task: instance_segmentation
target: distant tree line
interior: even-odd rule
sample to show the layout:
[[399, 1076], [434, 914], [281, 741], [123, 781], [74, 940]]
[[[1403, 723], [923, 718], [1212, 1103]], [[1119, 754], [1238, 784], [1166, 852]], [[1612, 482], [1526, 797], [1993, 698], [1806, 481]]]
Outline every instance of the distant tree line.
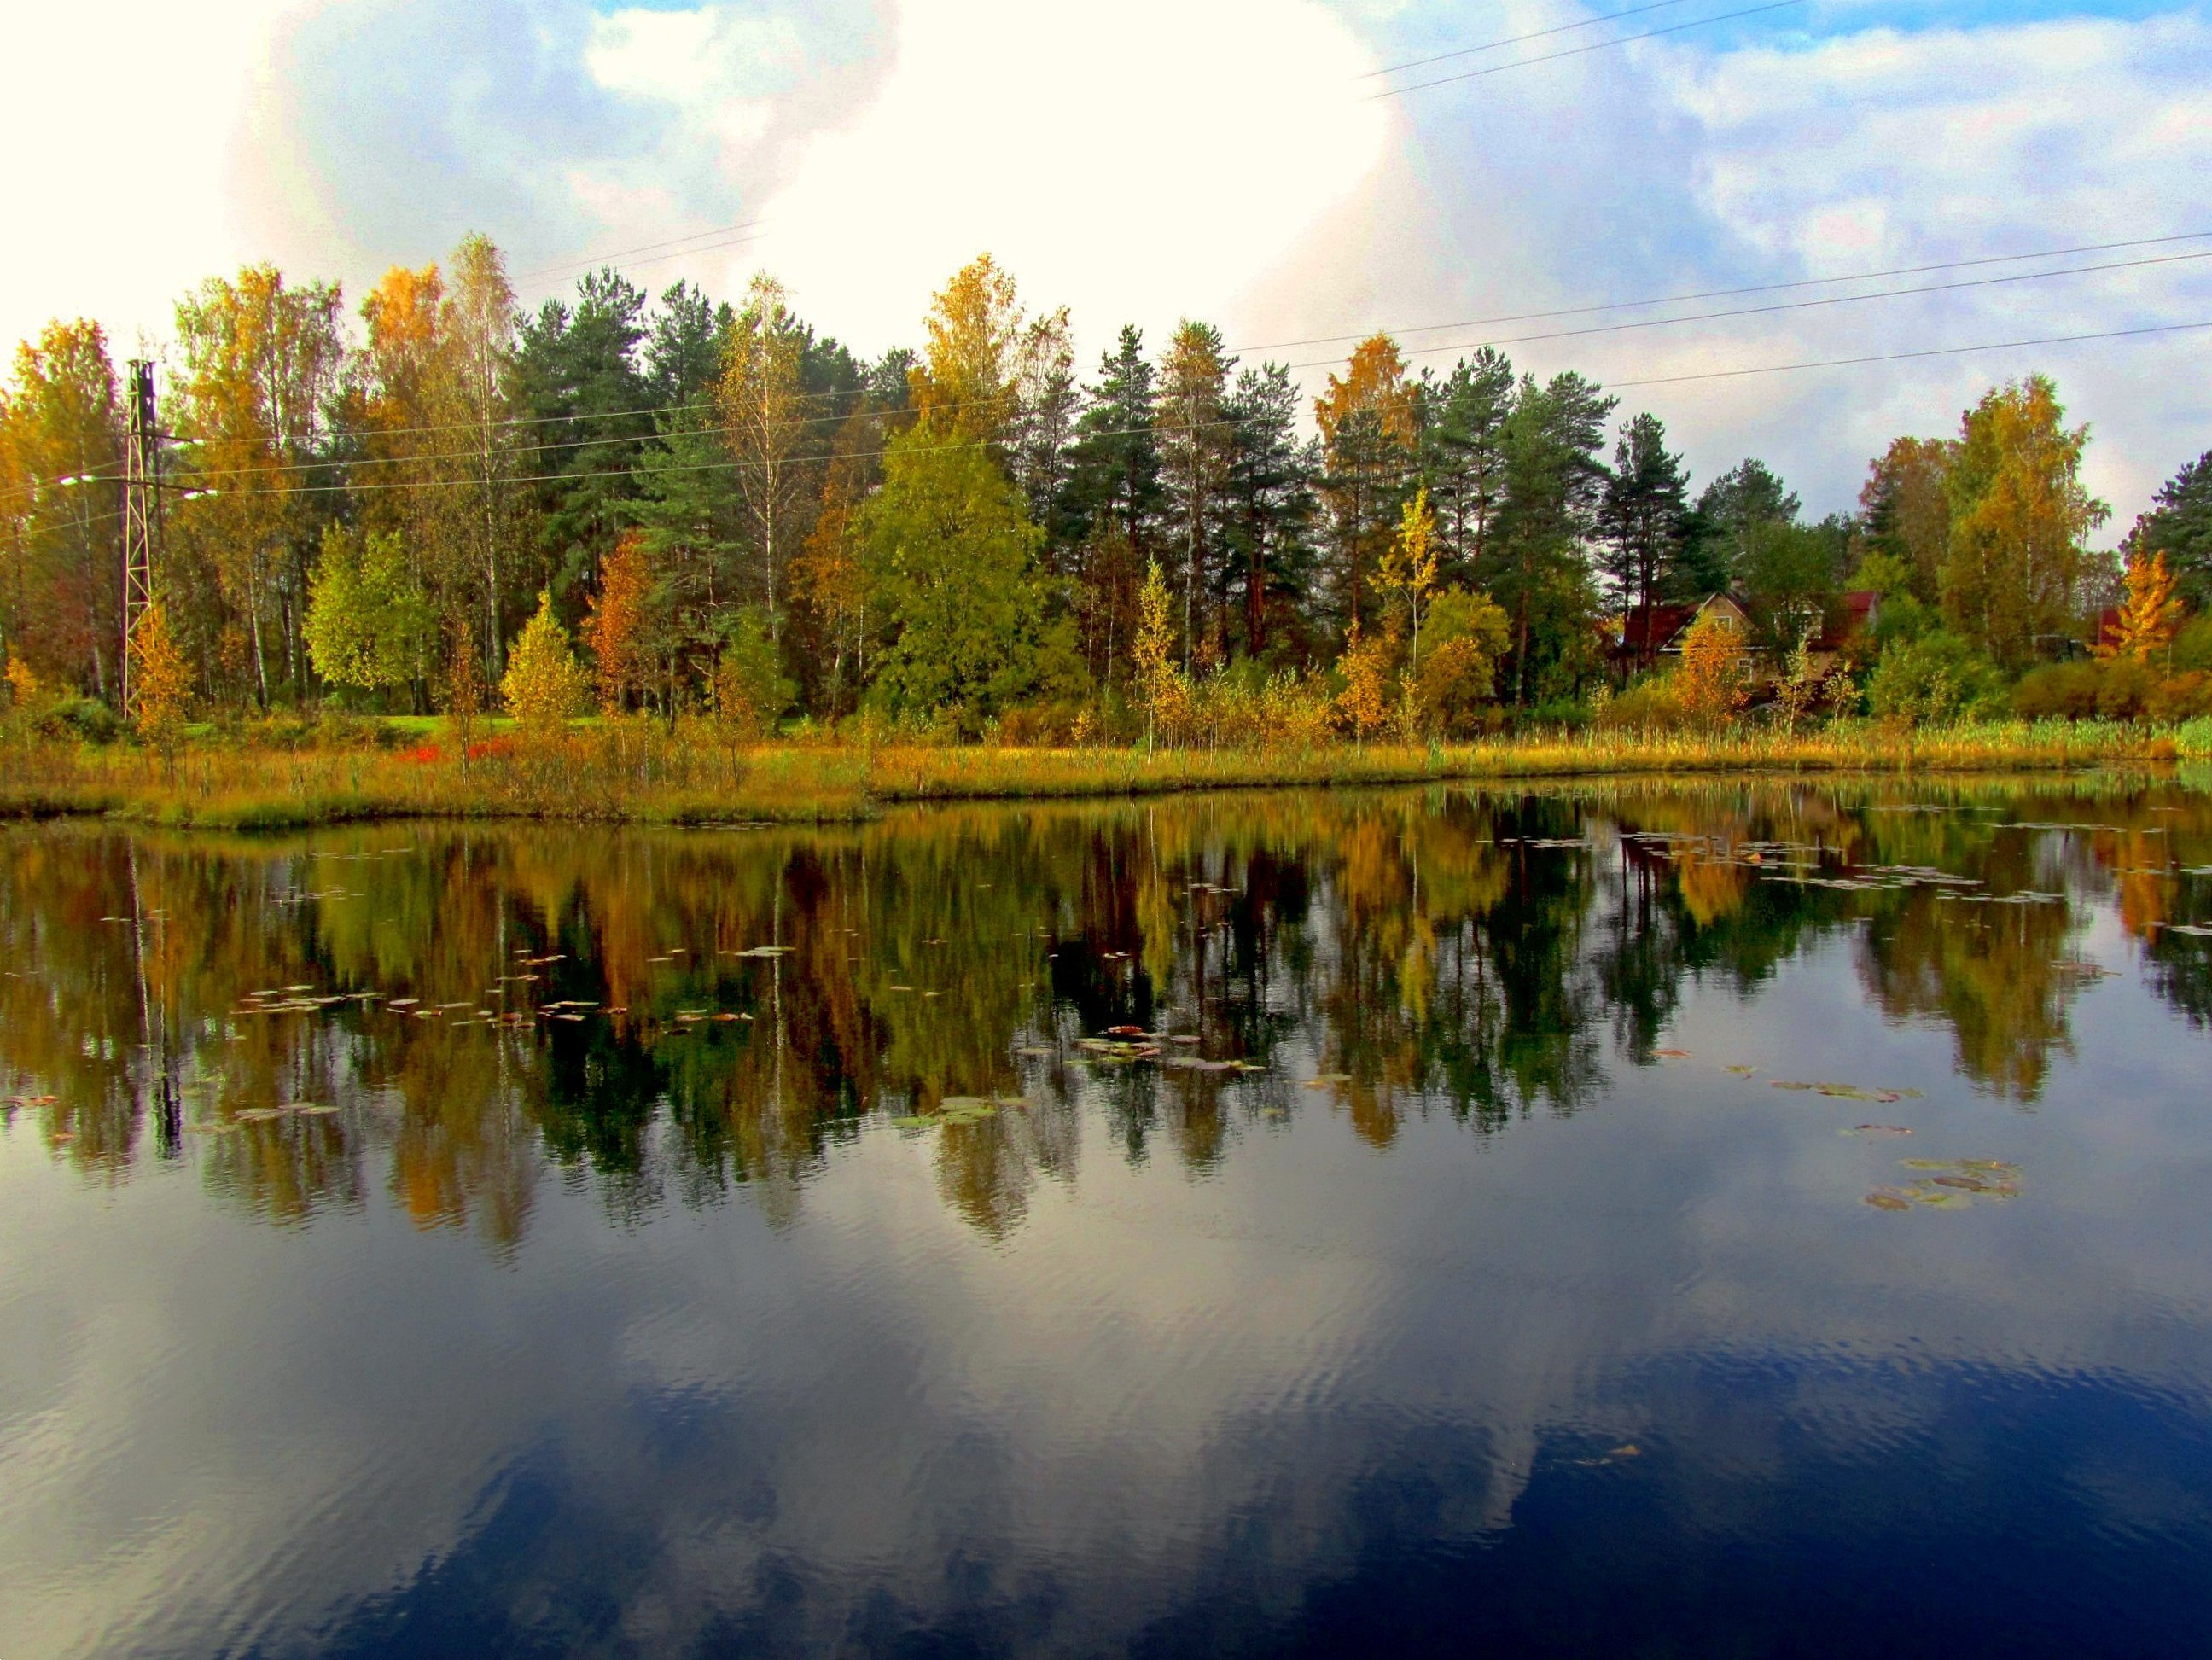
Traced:
[[[1241, 363], [1212, 325], [1185, 320], [1155, 351], [1129, 326], [1084, 377], [1063, 310], [1033, 313], [988, 255], [957, 272], [930, 303], [920, 345], [866, 360], [795, 315], [781, 285], [761, 275], [731, 304], [680, 283], [654, 299], [610, 268], [526, 313], [495, 246], [472, 235], [441, 265], [389, 271], [350, 315], [335, 283], [294, 283], [267, 265], [207, 281], [178, 304], [161, 412], [168, 479], [162, 510], [164, 639], [203, 708], [269, 709], [336, 697], [356, 708], [471, 714], [495, 704], [526, 627], [544, 660], [580, 645], [573, 690], [610, 710], [712, 711], [832, 724], [860, 712], [970, 734], [1010, 719], [1124, 735], [1229, 694], [1310, 687], [1356, 736], [1401, 715], [1437, 731], [1570, 704], [1654, 666], [1620, 644], [1625, 619], [1723, 592], [1736, 597], [1760, 648], [1784, 654], [1834, 623], [1847, 589], [1879, 591], [1891, 643], [1923, 640], [2003, 680], [2099, 639], [2098, 611], [2121, 596], [2119, 562], [2087, 547], [2109, 513], [2080, 483], [2086, 440], [2043, 376], [1991, 389], [1946, 437], [1900, 437], [1872, 462], [1856, 513], [1808, 522], [1796, 494], [1752, 458], [1695, 490], [1661, 423], [1571, 371], [1540, 380], [1486, 347], [1443, 371], [1413, 371], [1388, 335], [1364, 340], [1309, 403], [1282, 362]], [[100, 329], [59, 320], [20, 347], [0, 400], [0, 646], [13, 684], [113, 703], [118, 693], [124, 397]], [[2129, 558], [2160, 559], [2178, 606], [2212, 600], [2212, 452], [2177, 473], [2124, 540]], [[535, 661], [532, 681], [565, 700], [572, 680]]]

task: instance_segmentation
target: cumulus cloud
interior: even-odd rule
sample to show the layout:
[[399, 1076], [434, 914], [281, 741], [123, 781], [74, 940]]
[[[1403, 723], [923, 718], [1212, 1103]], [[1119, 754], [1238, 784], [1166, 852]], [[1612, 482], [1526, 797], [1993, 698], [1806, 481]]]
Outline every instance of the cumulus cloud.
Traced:
[[[1247, 354], [1321, 365], [1363, 329], [1389, 326], [1437, 367], [1499, 327], [1420, 327], [1609, 300], [2204, 228], [2212, 101], [2202, 81], [2212, 28], [2199, 13], [1898, 28], [1875, 7], [1823, 9], [1817, 33], [1687, 33], [1377, 101], [1368, 70], [1469, 42], [1470, 25], [1389, 0], [1134, 0], [1109, 10], [975, 0], [884, 0], [595, 7], [583, 0], [243, 0], [184, 15], [123, 3], [29, 20], [0, 107], [18, 154], [81, 130], [90, 177], [103, 185], [130, 163], [119, 125], [82, 119], [82, 65], [114, 36], [138, 41], [118, 88], [155, 113], [162, 183], [134, 222], [65, 169], [32, 170], [24, 185], [46, 253], [0, 272], [0, 329], [27, 333], [48, 313], [90, 310], [125, 340], [164, 328], [172, 298], [198, 277], [260, 256], [360, 289], [389, 263], [435, 258], [469, 228], [501, 241], [533, 299], [566, 286], [580, 257], [759, 221], [744, 241], [623, 262], [652, 289], [684, 276], [726, 295], [757, 265], [775, 270], [816, 324], [869, 353], [915, 339], [930, 292], [984, 248], [1015, 272], [1033, 307], [1070, 304], [1086, 360], [1127, 320], [1158, 335], [1186, 313], [1215, 320]], [[1623, 395], [1663, 415], [1699, 476], [1761, 453], [1823, 510], [1849, 505], [1863, 459], [1897, 433], [1942, 431], [1991, 380], [2046, 366], [2097, 434], [2091, 477], [2127, 519], [2212, 427], [2203, 375], [2171, 371], [2203, 349], [2185, 338], [1634, 389]], [[2212, 317], [2204, 267], [2172, 267], [1515, 345], [1516, 361], [1541, 374], [1574, 366], [1607, 381]], [[1512, 0], [1472, 33], [1488, 40], [1562, 21], [1550, 0]]]

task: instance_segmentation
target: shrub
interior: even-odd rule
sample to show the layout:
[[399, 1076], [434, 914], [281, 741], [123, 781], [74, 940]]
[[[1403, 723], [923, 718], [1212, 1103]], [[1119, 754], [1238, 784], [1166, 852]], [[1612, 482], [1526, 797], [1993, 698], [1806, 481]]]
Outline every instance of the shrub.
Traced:
[[1663, 676], [1644, 679], [1608, 701], [1598, 713], [1597, 723], [1602, 729], [1651, 733], [1676, 731], [1687, 724], [1689, 716], [1674, 695], [1669, 678]]
[[1528, 728], [1579, 732], [1590, 728], [1595, 717], [1588, 702], [1575, 698], [1554, 698], [1534, 705], [1525, 712], [1522, 723]]
[[2186, 623], [2176, 636], [2171, 650], [2171, 665], [2176, 672], [2199, 671], [2212, 672], [2212, 614], [2195, 618]]
[[2144, 697], [2143, 712], [2149, 718], [2159, 722], [2182, 722], [2212, 714], [2212, 671], [2190, 670], [2156, 681]]
[[1937, 723], [1994, 713], [2002, 707], [2005, 684], [1996, 665], [1960, 637], [1938, 628], [1883, 652], [1867, 688], [1871, 713], [1881, 719], [1910, 723]]
[[2012, 704], [2014, 713], [2026, 719], [2078, 719], [2094, 716], [2097, 712], [2100, 675], [2094, 662], [2048, 664], [2028, 672], [2013, 690]]
[[40, 736], [70, 739], [101, 745], [113, 742], [122, 731], [121, 723], [112, 709], [99, 700], [70, 694], [56, 700], [37, 715], [33, 727]]
[[2129, 721], [2142, 715], [2146, 701], [2159, 677], [2147, 663], [2136, 658], [2113, 657], [2100, 665], [2097, 678], [2096, 713], [2104, 719]]
[[2160, 673], [2154, 666], [2130, 658], [2050, 665], [2030, 672], [2013, 690], [2014, 712], [2027, 719], [2045, 719], [2181, 721], [2208, 712], [2208, 696], [2212, 695], [2212, 672], [2191, 669], [2169, 675]]
[[1011, 747], [1070, 747], [1079, 743], [1088, 724], [1094, 724], [1088, 704], [1074, 701], [1024, 703], [1006, 710], [997, 723], [996, 736], [999, 744]]
[[749, 738], [770, 733], [796, 696], [797, 686], [781, 672], [779, 652], [763, 615], [756, 608], [748, 607], [731, 616], [725, 630], [725, 643], [713, 678], [715, 716], [726, 729]]

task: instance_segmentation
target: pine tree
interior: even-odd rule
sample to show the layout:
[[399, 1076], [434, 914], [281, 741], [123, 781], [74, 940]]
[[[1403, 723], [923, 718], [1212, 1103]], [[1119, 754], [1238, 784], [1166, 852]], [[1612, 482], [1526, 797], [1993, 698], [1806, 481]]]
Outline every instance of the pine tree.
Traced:
[[530, 419], [526, 470], [543, 481], [532, 487], [539, 504], [538, 526], [545, 563], [568, 581], [591, 581], [633, 515], [629, 504], [639, 490], [639, 459], [654, 424], [643, 410], [651, 401], [638, 356], [647, 332], [645, 294], [611, 270], [601, 269], [579, 280], [574, 304], [550, 299], [521, 327], [514, 373], [520, 411]]
[[1506, 459], [1505, 488], [1490, 550], [1477, 574], [1479, 584], [1512, 618], [1512, 677], [1514, 702], [1522, 707], [1547, 690], [1568, 691], [1582, 670], [1577, 654], [1595, 639], [1595, 601], [1585, 549], [1595, 533], [1607, 473], [1598, 454], [1614, 400], [1578, 374], [1569, 371], [1539, 386], [1532, 376], [1523, 377], [1501, 441]]
[[2168, 556], [2183, 593], [2199, 611], [2212, 606], [2212, 449], [2183, 467], [2154, 494], [2153, 508], [2140, 517], [2128, 535], [2128, 547], [2162, 552]]
[[1466, 581], [1484, 556], [1504, 488], [1505, 460], [1502, 442], [1504, 423], [1513, 404], [1516, 381], [1510, 362], [1493, 348], [1485, 346], [1471, 359], [1462, 359], [1441, 383], [1425, 378], [1419, 388], [1419, 468], [1430, 488], [1445, 548], [1443, 573], [1451, 581]]
[[1141, 331], [1125, 325], [1114, 350], [1102, 357], [1097, 382], [1089, 388], [1070, 453], [1069, 502], [1079, 544], [1076, 562], [1076, 606], [1086, 660], [1095, 678], [1109, 685], [1117, 681], [1117, 656], [1127, 648], [1139, 572], [1158, 552], [1158, 526], [1164, 496], [1159, 454], [1152, 423], [1154, 371], [1143, 355]]
[[1231, 442], [1231, 424], [1225, 418], [1234, 358], [1225, 353], [1219, 331], [1208, 325], [1185, 320], [1171, 337], [1161, 365], [1154, 416], [1174, 533], [1168, 540], [1180, 558], [1182, 666], [1190, 672], [1206, 621], [1200, 612], [1200, 595], [1214, 596]]
[[[1646, 413], [1637, 416], [1623, 428], [1616, 447], [1613, 467], [1605, 483], [1601, 526], [1609, 554], [1606, 569], [1613, 603], [1623, 611], [1641, 606], [1647, 611], [1673, 577], [1682, 550], [1686, 514], [1686, 487], [1679, 456], [1668, 453], [1663, 426], [1657, 417]], [[1638, 637], [1646, 666], [1657, 642]]]
[[1313, 551], [1309, 532], [1318, 508], [1314, 486], [1318, 464], [1314, 446], [1297, 434], [1298, 393], [1285, 365], [1270, 363], [1242, 372], [1226, 410], [1231, 440], [1225, 489], [1229, 514], [1225, 536], [1243, 602], [1245, 654], [1256, 660], [1267, 649], [1270, 597], [1285, 597], [1294, 615], [1312, 578]]

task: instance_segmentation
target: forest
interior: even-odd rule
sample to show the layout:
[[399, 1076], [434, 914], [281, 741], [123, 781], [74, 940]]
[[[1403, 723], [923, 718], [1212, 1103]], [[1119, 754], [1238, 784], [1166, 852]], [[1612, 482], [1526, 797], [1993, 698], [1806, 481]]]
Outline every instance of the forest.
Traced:
[[[866, 360], [795, 314], [781, 285], [760, 274], [732, 304], [681, 282], [654, 298], [610, 266], [526, 312], [498, 247], [472, 234], [441, 265], [391, 270], [361, 301], [263, 265], [205, 282], [179, 301], [160, 372], [159, 597], [132, 634], [135, 726], [167, 748], [279, 716], [444, 716], [459, 727], [505, 714], [537, 731], [592, 714], [712, 723], [734, 735], [1245, 749], [1384, 737], [1414, 743], [1591, 727], [1676, 730], [1862, 718], [1921, 725], [2002, 714], [2180, 722], [2212, 708], [2212, 451], [2180, 468], [2111, 553], [2089, 545], [2111, 516], [2081, 479], [2087, 437], [2042, 374], [2007, 383], [1870, 459], [1856, 512], [1810, 521], [1788, 484], [1753, 456], [1701, 484], [1687, 476], [1662, 422], [1573, 371], [1539, 380], [1492, 348], [1417, 373], [1387, 334], [1359, 340], [1310, 399], [1284, 362], [1241, 362], [1216, 326], [1188, 319], [1158, 344], [1127, 325], [1086, 377], [1077, 365], [1066, 310], [1032, 310], [988, 254], [954, 274], [928, 303], [919, 344]], [[0, 399], [0, 636], [13, 718], [62, 738], [106, 739], [120, 731], [126, 398], [112, 348], [94, 323], [57, 320], [19, 348]]]

